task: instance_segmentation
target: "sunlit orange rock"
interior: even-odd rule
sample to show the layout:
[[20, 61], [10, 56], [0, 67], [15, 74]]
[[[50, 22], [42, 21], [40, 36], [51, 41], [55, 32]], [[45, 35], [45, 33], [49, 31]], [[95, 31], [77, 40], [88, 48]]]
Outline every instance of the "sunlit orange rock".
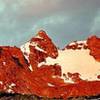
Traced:
[[95, 36], [90, 36], [92, 37], [89, 37], [87, 41], [88, 47], [90, 50], [90, 55], [93, 56], [96, 60], [100, 62], [100, 38]]
[[[100, 94], [100, 81], [93, 81], [81, 80], [80, 75], [79, 73], [67, 73], [69, 78], [70, 78], [76, 83], [66, 83], [62, 77], [61, 78], [62, 74], [61, 66], [57, 64], [51, 65], [47, 65], [42, 63], [45, 62], [46, 62], [46, 58], [49, 57], [53, 58], [51, 59], [56, 59], [58, 56], [58, 50], [56, 46], [54, 45], [52, 41], [44, 31], [39, 31], [41, 32], [38, 32], [37, 36], [34, 37], [24, 45], [20, 48], [22, 49], [16, 47], [2, 46], [0, 48], [0, 90], [1, 92], [10, 93], [15, 93], [36, 95], [41, 97], [56, 98], [61, 98], [65, 99], [69, 97], [86, 96], [92, 96]], [[71, 47], [75, 49], [74, 50], [78, 49], [79, 51], [80, 49], [77, 45], [81, 46], [81, 48], [87, 49], [87, 46], [90, 50], [90, 54], [97, 60], [100, 61], [100, 38], [95, 37], [97, 36], [92, 36], [87, 40], [87, 44], [78, 44], [75, 42], [76, 44], [73, 46], [67, 46], [67, 49], [71, 49]], [[100, 78], [99, 74], [98, 77], [99, 78]], [[83, 47], [86, 46], [86, 48]], [[84, 66], [87, 67], [89, 66]]]

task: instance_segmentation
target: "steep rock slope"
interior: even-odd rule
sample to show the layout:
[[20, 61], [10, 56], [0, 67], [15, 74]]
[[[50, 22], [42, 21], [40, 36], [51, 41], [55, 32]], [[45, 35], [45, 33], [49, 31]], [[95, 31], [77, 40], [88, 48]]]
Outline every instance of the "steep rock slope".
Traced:
[[39, 33], [19, 48], [15, 47], [3, 46], [0, 47], [0, 90], [1, 92], [12, 93], [17, 93], [31, 95], [36, 95], [40, 97], [57, 98], [64, 98], [86, 96], [95, 96], [100, 94], [100, 38], [93, 36], [84, 41], [75, 41], [66, 46], [63, 50], [58, 49], [54, 44], [50, 38], [45, 32], [41, 30], [41, 31], [37, 32]]

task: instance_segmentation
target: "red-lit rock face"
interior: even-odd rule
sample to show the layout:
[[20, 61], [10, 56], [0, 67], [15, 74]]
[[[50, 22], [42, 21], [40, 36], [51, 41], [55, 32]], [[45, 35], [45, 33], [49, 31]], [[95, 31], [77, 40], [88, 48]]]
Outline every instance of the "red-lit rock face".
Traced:
[[[49, 96], [48, 91], [49, 93], [48, 89], [52, 88], [53, 87], [48, 85], [58, 85], [64, 82], [63, 81], [63, 80], [59, 78], [54, 78], [53, 80], [52, 76], [59, 76], [61, 75], [61, 71], [60, 66], [56, 65], [46, 66], [47, 65], [40, 67], [42, 68], [37, 69], [34, 73], [31, 72], [28, 67], [29, 65], [27, 61], [23, 55], [23, 54], [19, 48], [13, 47], [0, 47], [0, 90], [1, 92], [12, 93], [30, 94], [34, 94], [40, 96]], [[57, 79], [58, 81], [55, 80]], [[56, 89], [55, 87], [54, 90]]]
[[9, 47], [5, 46], [7, 47], [3, 46], [5, 47], [0, 47], [0, 83], [1, 81], [0, 88], [1, 86], [0, 91], [9, 92], [13, 92], [13, 89], [11, 89], [16, 87], [16, 85], [20, 85], [16, 83], [20, 81], [19, 73], [23, 72], [21, 71], [25, 69], [25, 70], [29, 71], [28, 68], [29, 65], [27, 61], [24, 57], [22, 52], [21, 52], [19, 48], [13, 47]]
[[26, 45], [21, 46], [21, 50], [22, 50], [25, 56], [28, 60], [30, 64], [30, 68], [32, 72], [33, 71], [37, 69], [38, 68], [38, 64], [42, 62], [45, 62], [45, 59], [48, 57], [54, 58], [55, 59], [58, 55], [58, 51], [56, 47], [53, 43], [52, 41], [44, 31], [39, 31], [37, 35], [38, 36], [33, 37], [30, 41], [25, 44]]
[[83, 49], [87, 49], [88, 47], [86, 41], [75, 41], [71, 43], [64, 48], [65, 49], [80, 50]]
[[56, 47], [52, 41], [48, 36], [45, 31], [42, 31], [42, 30], [38, 32], [37, 36], [32, 38], [30, 42], [30, 43], [34, 42], [37, 43], [38, 47], [42, 49], [49, 57], [56, 58], [58, 56], [58, 52]]
[[[47, 97], [52, 98], [65, 98], [79, 96], [87, 96], [96, 95], [100, 94], [100, 83], [99, 78], [100, 80], [100, 75], [96, 76], [98, 77], [98, 80], [89, 81], [87, 80], [83, 80], [81, 77], [80, 73], [76, 72], [75, 73], [71, 73], [70, 71], [67, 71], [68, 73], [63, 74], [64, 77], [71, 79], [74, 83], [67, 82], [66, 83], [62, 77], [62, 65], [61, 66], [55, 63], [52, 65], [47, 64], [46, 62], [48, 57], [53, 59], [57, 59], [59, 53], [56, 47], [52, 42], [50, 38], [48, 37], [44, 31], [40, 31], [37, 36], [33, 37], [29, 42], [22, 46], [21, 45], [21, 49], [20, 49], [16, 47], [12, 47], [4, 46], [0, 47], [0, 90], [1, 92], [14, 93], [29, 94]], [[99, 51], [100, 47], [99, 43], [100, 43], [99, 38], [95, 37], [92, 37], [88, 39], [87, 43], [85, 43], [86, 48], [84, 48], [84, 43], [74, 42], [76, 43], [67, 46], [68, 48], [66, 49], [71, 50], [79, 50], [83, 49], [87, 50], [89, 47], [91, 55], [99, 61], [100, 56], [98, 56], [100, 52]], [[40, 64], [44, 62], [46, 63], [44, 64]], [[73, 59], [71, 63], [75, 62], [73, 61]], [[89, 66], [85, 66], [83, 67], [87, 67]], [[81, 49], [78, 48], [81, 47]], [[62, 59], [65, 60], [67, 59]], [[67, 67], [69, 66], [64, 66]], [[67, 75], [68, 77], [65, 76]], [[30, 67], [31, 65], [31, 69]]]
[[88, 39], [87, 41], [88, 47], [90, 50], [90, 55], [94, 57], [96, 60], [100, 62], [100, 38], [96, 37], [97, 36], [93, 36], [89, 38]]
[[76, 50], [80, 49], [78, 50], [85, 49], [90, 49], [90, 55], [94, 57], [96, 60], [100, 62], [100, 38], [99, 38], [95, 36], [93, 36], [89, 37], [86, 41], [75, 41], [66, 46], [64, 49], [69, 49]]

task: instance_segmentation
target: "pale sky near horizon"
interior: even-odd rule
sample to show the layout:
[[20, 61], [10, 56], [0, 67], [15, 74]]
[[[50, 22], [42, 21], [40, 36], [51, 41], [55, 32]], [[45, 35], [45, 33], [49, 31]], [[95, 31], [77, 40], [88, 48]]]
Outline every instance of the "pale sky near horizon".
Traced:
[[0, 45], [14, 45], [18, 46], [22, 44], [28, 40], [33, 36], [34, 36], [37, 31], [41, 29], [45, 30], [48, 34], [53, 40], [57, 46], [62, 47], [71, 41], [78, 40], [82, 40], [86, 39], [89, 35], [95, 35], [100, 36], [100, 0], [0, 0]]

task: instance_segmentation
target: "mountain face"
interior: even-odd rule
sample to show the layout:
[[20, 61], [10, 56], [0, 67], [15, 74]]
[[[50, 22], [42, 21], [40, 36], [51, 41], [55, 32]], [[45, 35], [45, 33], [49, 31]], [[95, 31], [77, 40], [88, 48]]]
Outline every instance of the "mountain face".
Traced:
[[100, 38], [99, 38], [95, 36], [90, 36], [92, 37], [89, 37], [87, 42], [88, 46], [88, 47], [90, 50], [90, 55], [94, 57], [96, 60], [100, 62]]
[[56, 47], [53, 43], [52, 41], [44, 31], [39, 31], [38, 34], [25, 44], [21, 46], [21, 49], [24, 55], [29, 62], [30, 64], [30, 68], [32, 71], [36, 69], [37, 69], [37, 68], [41, 62], [45, 62], [46, 58], [49, 57], [53, 58], [54, 60], [58, 55], [58, 51]]
[[83, 41], [75, 41], [69, 44], [62, 50], [57, 48], [50, 38], [43, 30], [39, 31], [37, 35], [24, 44], [19, 48], [15, 47], [3, 46], [0, 47], [0, 92], [13, 93], [28, 94], [32, 95], [36, 95], [41, 97], [56, 98], [65, 98], [81, 96], [92, 96], [99, 95], [100, 93], [100, 38], [93, 36], [89, 37], [87, 40]]

